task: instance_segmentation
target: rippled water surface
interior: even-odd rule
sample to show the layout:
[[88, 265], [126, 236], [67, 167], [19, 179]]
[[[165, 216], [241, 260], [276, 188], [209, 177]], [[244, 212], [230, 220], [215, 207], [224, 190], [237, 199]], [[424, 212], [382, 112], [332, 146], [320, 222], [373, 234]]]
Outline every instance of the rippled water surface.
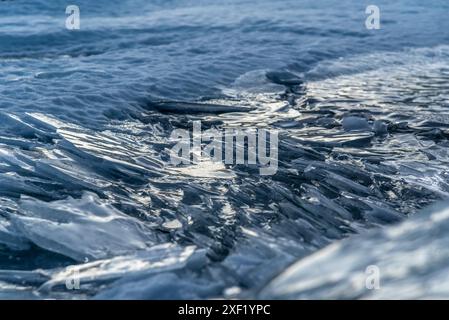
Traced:
[[[429, 247], [434, 240], [444, 249], [444, 227], [434, 215], [420, 212], [422, 208], [449, 197], [449, 5], [446, 0], [377, 2], [381, 10], [381, 30], [365, 29], [365, 1], [258, 1], [240, 0], [218, 1], [126, 1], [114, 2], [77, 0], [81, 13], [81, 30], [65, 30], [65, 1], [13, 1], [0, 2], [0, 298], [134, 298], [139, 299], [245, 297], [295, 298], [322, 297], [366, 297], [362, 291], [347, 295], [347, 283], [361, 270], [380, 259], [411, 261], [403, 246], [412, 238], [411, 251]], [[195, 120], [201, 120], [204, 128], [262, 128], [279, 131], [279, 168], [274, 176], [262, 176], [254, 166], [202, 162], [177, 168], [169, 163], [169, 151], [175, 142], [169, 137], [174, 129], [191, 129]], [[413, 272], [416, 266], [407, 264], [407, 281], [391, 275], [393, 292], [427, 281], [448, 282], [444, 274], [446, 254], [436, 259], [423, 257], [424, 272]], [[337, 261], [346, 261], [344, 277], [334, 289], [332, 279], [305, 287], [287, 285], [320, 276], [313, 266], [315, 254], [331, 269], [339, 268]], [[433, 291], [426, 285], [415, 297], [449, 297], [446, 286]], [[379, 249], [369, 260], [358, 247], [358, 234], [362, 234], [362, 248], [373, 246]], [[80, 290], [67, 290], [66, 283], [75, 273], [80, 282]], [[349, 236], [337, 249], [319, 249]], [[408, 232], [398, 235], [402, 225]], [[380, 297], [392, 297], [386, 290]]]

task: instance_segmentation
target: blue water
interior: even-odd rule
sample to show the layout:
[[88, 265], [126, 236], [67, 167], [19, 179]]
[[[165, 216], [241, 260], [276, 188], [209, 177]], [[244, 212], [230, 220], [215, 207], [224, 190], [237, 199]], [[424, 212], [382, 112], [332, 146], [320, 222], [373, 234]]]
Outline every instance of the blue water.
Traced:
[[[67, 1], [0, 1], [0, 298], [187, 298], [258, 297], [259, 291], [269, 296], [309, 297], [307, 292], [296, 295], [271, 294], [269, 281], [295, 262], [337, 241], [376, 228], [389, 228], [433, 203], [447, 199], [449, 192], [448, 148], [449, 129], [449, 2], [441, 0], [421, 1], [252, 1], [237, 0], [219, 1], [77, 1], [81, 14], [81, 30], [66, 30], [65, 25]], [[171, 130], [190, 127], [193, 120], [201, 120], [206, 127], [264, 127], [279, 130], [279, 169], [275, 176], [262, 177], [251, 167], [232, 165], [200, 165], [175, 169], [167, 163]], [[247, 111], [220, 114], [196, 112], [197, 103], [251, 108]], [[365, 9], [368, 4], [377, 4], [381, 11], [381, 30], [367, 30]], [[192, 112], [165, 112], [160, 103], [184, 102]], [[69, 290], [65, 284], [75, 276], [80, 282], [80, 290]], [[281, 81], [287, 77], [294, 80], [295, 86]]]

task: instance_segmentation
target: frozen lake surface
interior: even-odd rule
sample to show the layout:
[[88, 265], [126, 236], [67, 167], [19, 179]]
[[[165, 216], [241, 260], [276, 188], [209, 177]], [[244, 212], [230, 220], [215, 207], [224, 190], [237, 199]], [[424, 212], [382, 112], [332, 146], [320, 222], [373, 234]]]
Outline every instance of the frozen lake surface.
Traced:
[[[447, 237], [447, 206], [421, 210], [449, 197], [449, 3], [445, 0], [376, 2], [381, 10], [381, 30], [365, 29], [365, 1], [251, 1], [247, 0], [143, 1], [76, 1], [81, 11], [81, 30], [70, 31], [65, 28], [65, 1], [20, 0], [0, 2], [0, 298], [86, 298], [185, 299], [231, 297], [282, 298], [402, 298], [449, 297]], [[262, 176], [254, 166], [200, 163], [175, 169], [168, 161], [172, 130], [189, 128], [199, 119], [205, 128], [264, 128], [279, 131], [279, 169], [274, 176]], [[361, 281], [366, 267], [374, 264], [380, 267], [383, 290], [367, 291]], [[74, 277], [79, 278], [80, 290], [68, 290], [66, 283]]]

